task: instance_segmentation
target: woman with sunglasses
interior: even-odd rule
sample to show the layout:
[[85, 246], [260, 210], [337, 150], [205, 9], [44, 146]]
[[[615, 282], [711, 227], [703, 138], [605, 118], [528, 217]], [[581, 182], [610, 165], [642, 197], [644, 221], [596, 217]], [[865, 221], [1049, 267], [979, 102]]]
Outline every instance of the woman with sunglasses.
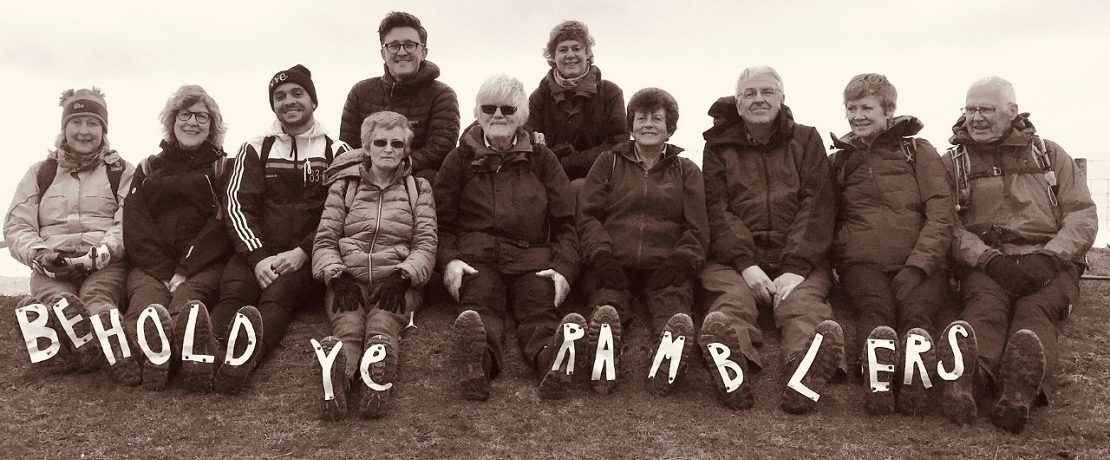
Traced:
[[339, 420], [347, 414], [347, 390], [358, 381], [363, 384], [359, 409], [362, 417], [379, 418], [385, 414], [397, 371], [400, 335], [422, 301], [421, 289], [429, 278], [434, 265], [438, 239], [432, 188], [426, 179], [413, 176], [410, 154], [413, 134], [406, 116], [382, 110], [368, 116], [361, 125], [361, 148], [339, 158], [326, 173], [325, 182], [329, 190], [314, 243], [312, 266], [314, 277], [326, 283], [325, 312], [334, 333], [318, 343], [325, 354], [341, 343], [342, 350], [332, 364], [330, 378], [333, 399], [324, 401], [321, 416], [326, 420]]
[[464, 398], [483, 401], [489, 397], [490, 382], [503, 368], [504, 315], [510, 310], [517, 323], [517, 338], [522, 357], [542, 378], [539, 396], [550, 399], [561, 398], [570, 384], [569, 363], [583, 364], [583, 359], [554, 362], [563, 343], [563, 330], [584, 331], [585, 319], [577, 313], [568, 314], [559, 325], [558, 306], [565, 298], [577, 271], [578, 259], [573, 220], [574, 200], [567, 177], [554, 154], [547, 147], [533, 142], [528, 132], [521, 128], [529, 113], [523, 85], [515, 78], [499, 75], [484, 81], [477, 94], [474, 113], [478, 121], [463, 133], [458, 147], [447, 155], [434, 187], [440, 228], [438, 262], [443, 269], [445, 287], [458, 303], [459, 315], [455, 322], [455, 352]]
[[585, 24], [574, 20], [563, 22], [553, 28], [544, 51], [544, 56], [551, 68], [529, 98], [530, 115], [527, 122], [527, 129], [537, 133], [537, 138], [554, 152], [576, 191], [580, 189], [583, 180], [600, 153], [628, 139], [628, 128], [625, 122], [625, 110], [622, 90], [612, 82], [602, 79], [600, 71], [593, 63], [593, 47], [595, 43]]
[[[142, 383], [145, 388], [156, 390], [165, 388], [174, 359], [180, 359], [183, 331], [175, 331], [173, 327], [177, 322], [183, 327], [187, 321], [176, 321], [191, 300], [211, 305], [215, 302], [224, 265], [231, 252], [231, 244], [221, 218], [221, 204], [224, 198], [222, 179], [227, 155], [222, 148], [226, 128], [218, 104], [201, 86], [185, 85], [176, 90], [167, 101], [160, 115], [163, 133], [159, 152], [139, 162], [130, 193], [124, 205], [123, 222], [124, 243], [134, 267], [127, 277], [127, 290], [130, 298], [125, 320], [125, 329], [131, 342], [132, 358], [120, 361], [128, 371], [123, 383], [130, 385]], [[154, 364], [137, 346], [136, 326], [141, 314], [148, 309], [161, 323], [173, 349], [170, 361]], [[155, 351], [161, 340], [151, 323], [146, 323], [143, 331]]]

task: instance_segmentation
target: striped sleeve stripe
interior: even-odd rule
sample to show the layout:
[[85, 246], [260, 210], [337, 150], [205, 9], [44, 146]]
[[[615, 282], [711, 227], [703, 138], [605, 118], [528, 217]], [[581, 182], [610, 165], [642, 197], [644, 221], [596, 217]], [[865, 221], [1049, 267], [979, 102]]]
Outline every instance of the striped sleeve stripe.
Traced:
[[240, 150], [236, 159], [230, 180], [228, 191], [228, 213], [233, 227], [237, 236], [242, 240], [248, 252], [261, 248], [261, 242], [254, 234], [247, 223], [246, 216], [242, 213], [240, 204], [238, 199], [238, 195], [245, 167], [245, 158], [247, 154], [247, 148], [249, 144], [245, 143]]

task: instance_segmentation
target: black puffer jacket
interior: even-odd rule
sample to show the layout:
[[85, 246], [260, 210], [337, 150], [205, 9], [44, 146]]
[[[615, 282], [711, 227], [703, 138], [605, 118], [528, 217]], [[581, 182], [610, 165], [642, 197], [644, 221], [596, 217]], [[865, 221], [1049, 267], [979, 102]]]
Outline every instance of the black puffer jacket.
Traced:
[[158, 279], [169, 280], [175, 273], [191, 276], [213, 263], [224, 261], [232, 249], [230, 238], [219, 219], [220, 204], [224, 198], [223, 180], [226, 176], [226, 152], [206, 142], [193, 151], [186, 151], [170, 146], [163, 140], [161, 152], [151, 156], [141, 163], [135, 174], [129, 194], [124, 203], [123, 224], [124, 243], [130, 257], [136, 266]]
[[344, 105], [340, 129], [340, 139], [353, 148], [362, 147], [360, 135], [362, 122], [368, 115], [384, 110], [396, 112], [406, 117], [414, 133], [410, 155], [414, 172], [428, 169], [438, 170], [448, 152], [454, 148], [459, 134], [460, 122], [459, 106], [456, 94], [449, 86], [436, 80], [440, 74], [440, 68], [430, 61], [424, 61], [419, 70], [410, 78], [403, 81], [395, 80], [386, 68], [382, 77], [375, 77], [360, 81], [353, 86]]

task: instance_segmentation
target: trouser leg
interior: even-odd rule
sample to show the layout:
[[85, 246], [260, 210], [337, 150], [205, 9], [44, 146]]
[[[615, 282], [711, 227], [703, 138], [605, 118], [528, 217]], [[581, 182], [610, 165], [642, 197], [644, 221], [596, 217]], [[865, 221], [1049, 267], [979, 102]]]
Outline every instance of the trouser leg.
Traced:
[[473, 310], [479, 314], [483, 324], [490, 353], [492, 358], [490, 372], [490, 377], [495, 378], [501, 371], [503, 360], [503, 349], [502, 344], [504, 332], [504, 317], [507, 299], [507, 289], [502, 274], [492, 266], [474, 263], [470, 265], [477, 270], [476, 274], [465, 276], [460, 287], [460, 299], [457, 311]]
[[699, 277], [710, 301], [707, 314], [718, 311], [726, 315], [729, 327], [735, 330], [739, 339], [740, 353], [757, 369], [764, 367], [757, 347], [763, 345], [762, 333], [757, 325], [759, 312], [754, 295], [738, 271], [731, 267], [709, 261]]

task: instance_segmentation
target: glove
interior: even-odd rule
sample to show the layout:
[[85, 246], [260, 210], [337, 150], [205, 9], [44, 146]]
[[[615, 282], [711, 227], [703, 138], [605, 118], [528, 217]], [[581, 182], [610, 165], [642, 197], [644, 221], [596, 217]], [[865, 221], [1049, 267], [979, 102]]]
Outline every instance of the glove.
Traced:
[[32, 262], [32, 266], [33, 270], [37, 271], [53, 279], [69, 280], [70, 281], [79, 280], [88, 273], [82, 266], [68, 263], [64, 255], [52, 250], [47, 249], [38, 253]]
[[333, 312], [337, 313], [353, 311], [357, 310], [362, 305], [361, 296], [361, 291], [358, 286], [357, 281], [353, 276], [345, 272], [331, 281], [331, 287], [333, 294]]
[[67, 264], [71, 266], [78, 267], [85, 271], [92, 271], [101, 269], [108, 265], [111, 260], [110, 253], [105, 245], [91, 247], [87, 253], [79, 257], [71, 258], [66, 259]]
[[668, 259], [656, 269], [648, 279], [647, 284], [650, 289], [656, 290], [671, 286], [679, 286], [693, 275], [693, 268], [681, 258], [673, 257]]
[[403, 273], [400, 269], [396, 269], [376, 284], [373, 288], [369, 296], [368, 301], [370, 305], [376, 305], [379, 309], [396, 313], [403, 313], [405, 306], [405, 293], [411, 285], [410, 281], [403, 277]]
[[1060, 261], [1057, 257], [1041, 252], [1020, 255], [1016, 257], [1019, 265], [1030, 277], [1033, 281], [1038, 289], [1045, 286], [1054, 279], [1061, 269]]
[[609, 251], [604, 251], [597, 254], [594, 259], [594, 268], [600, 280], [600, 285], [602, 288], [616, 290], [623, 290], [627, 289], [628, 282], [623, 270]]
[[985, 267], [984, 270], [989, 276], [1003, 287], [1003, 289], [1013, 296], [1023, 296], [1038, 288], [1034, 281], [1020, 265], [1015, 257], [1004, 255], [999, 255], [990, 260]]
[[907, 299], [915, 288], [923, 282], [927, 276], [925, 272], [919, 268], [912, 266], [906, 266], [898, 272], [892, 280], [891, 285], [895, 295], [896, 300], [901, 303]]

